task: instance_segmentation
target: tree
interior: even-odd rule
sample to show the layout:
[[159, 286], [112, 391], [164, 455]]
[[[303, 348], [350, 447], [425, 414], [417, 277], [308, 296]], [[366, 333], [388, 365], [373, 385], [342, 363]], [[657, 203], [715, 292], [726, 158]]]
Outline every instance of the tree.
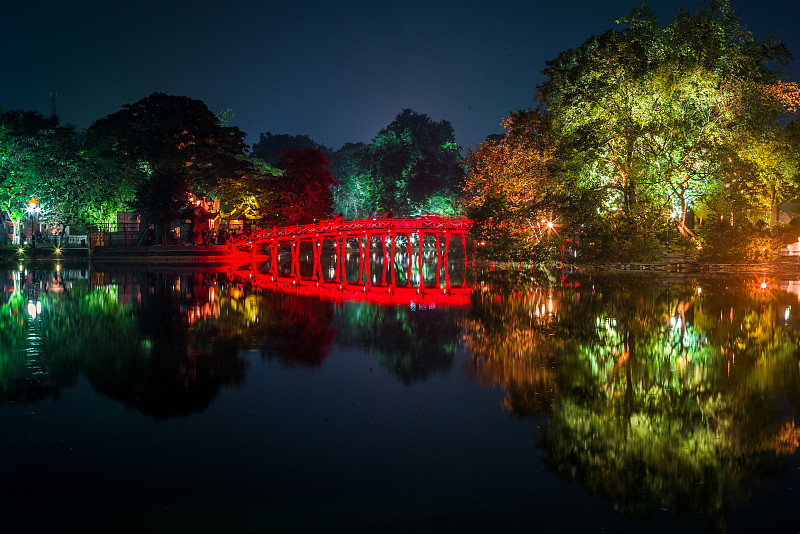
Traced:
[[357, 157], [352, 173], [343, 183], [347, 188], [342, 197], [353, 196], [364, 199], [360, 209], [375, 211], [391, 210], [396, 212], [415, 213], [435, 212], [440, 213], [452, 213], [454, 200], [462, 179], [462, 173], [458, 165], [459, 150], [452, 125], [446, 119], [435, 123], [426, 115], [405, 109], [385, 128], [379, 132], [371, 144], [361, 151]]
[[369, 184], [363, 175], [359, 174], [357, 163], [359, 156], [366, 146], [364, 143], [345, 143], [339, 150], [332, 152], [328, 155], [331, 162], [330, 170], [338, 184], [333, 188], [334, 202], [334, 210], [348, 219], [357, 219], [365, 217], [370, 210], [369, 204], [370, 192]]
[[498, 138], [488, 139], [475, 150], [469, 149], [463, 163], [467, 176], [460, 198], [461, 204], [475, 224], [472, 231], [477, 241], [487, 247], [486, 252], [493, 257], [504, 257], [530, 251], [553, 227], [547, 225], [555, 219], [552, 203], [559, 163], [556, 146], [548, 135], [547, 116], [533, 111], [522, 111], [511, 115], [505, 122], [506, 135]]
[[157, 224], [166, 235], [166, 224], [187, 204], [189, 192], [199, 195], [212, 193], [221, 177], [242, 175], [252, 170], [250, 163], [240, 156], [246, 153], [245, 134], [235, 127], [222, 126], [219, 120], [202, 101], [179, 96], [155, 93], [132, 104], [125, 104], [122, 110], [96, 122], [90, 127], [89, 134], [92, 141], [107, 158], [120, 179], [129, 180], [137, 192], [134, 204], [138, 212]]
[[[536, 88], [541, 108], [551, 114], [558, 140], [571, 148], [570, 160], [579, 161], [582, 185], [602, 188], [606, 208], [659, 215], [665, 202], [676, 215], [679, 229], [687, 234], [686, 210], [694, 205], [700, 205], [710, 192], [725, 182], [725, 160], [742, 150], [743, 132], [754, 126], [753, 114], [766, 108], [779, 109], [788, 92], [796, 90], [794, 84], [777, 84], [777, 74], [767, 68], [772, 61], [785, 65], [790, 56], [784, 45], [772, 37], [754, 38], [741, 24], [726, 0], [713, 0], [709, 8], [698, 10], [696, 16], [680, 9], [674, 22], [662, 28], [646, 3], [639, 6], [629, 16], [618, 21], [625, 28], [592, 37], [576, 49], [560, 53], [543, 72], [548, 79]], [[775, 123], [777, 115], [762, 114], [762, 119]]]
[[34, 188], [38, 181], [38, 171], [41, 167], [41, 158], [47, 156], [46, 143], [48, 132], [52, 132], [58, 125], [57, 119], [45, 117], [35, 112], [24, 112], [17, 109], [0, 114], [0, 196], [1, 208], [13, 222], [15, 230], [15, 241], [18, 242], [20, 222], [28, 216], [26, 209], [29, 199], [36, 194]]
[[330, 188], [337, 184], [328, 169], [330, 163], [319, 149], [310, 148], [296, 151], [289, 150], [284, 152], [277, 166], [284, 172], [278, 186], [278, 203], [277, 214], [279, 221], [285, 224], [297, 224], [313, 222], [330, 216], [333, 208], [333, 196]]
[[223, 219], [244, 217], [254, 220], [260, 220], [268, 217], [276, 212], [277, 208], [279, 181], [282, 171], [257, 158], [250, 158], [249, 162], [253, 166], [253, 171], [240, 176], [229, 176], [222, 179], [215, 191], [221, 201], [220, 208]]

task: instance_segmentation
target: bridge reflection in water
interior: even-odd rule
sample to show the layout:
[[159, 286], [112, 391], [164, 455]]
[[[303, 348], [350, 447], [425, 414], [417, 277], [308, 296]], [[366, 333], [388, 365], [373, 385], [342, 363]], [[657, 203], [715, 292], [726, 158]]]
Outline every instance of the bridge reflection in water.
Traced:
[[316, 224], [274, 228], [240, 238], [231, 244], [232, 265], [228, 274], [232, 279], [251, 284], [255, 287], [299, 294], [313, 295], [332, 300], [366, 300], [384, 304], [449, 305], [465, 305], [469, 303], [472, 284], [468, 281], [466, 236], [471, 225], [469, 219], [451, 219], [439, 217], [424, 217], [416, 219], [385, 219], [354, 221], [332, 220]]

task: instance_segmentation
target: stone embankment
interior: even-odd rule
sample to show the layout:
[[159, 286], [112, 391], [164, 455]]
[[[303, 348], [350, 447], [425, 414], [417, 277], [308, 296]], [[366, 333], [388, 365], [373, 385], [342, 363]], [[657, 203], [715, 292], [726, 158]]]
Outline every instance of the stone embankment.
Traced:
[[33, 261], [88, 261], [90, 257], [88, 248], [66, 248], [57, 250], [51, 247], [38, 247], [34, 248], [30, 247], [6, 246], [0, 248], [0, 264], [7, 263], [15, 263]]
[[153, 246], [128, 247], [124, 246], [104, 246], [96, 247], [91, 255], [94, 265], [121, 264], [131, 265], [144, 264], [151, 264], [202, 265], [227, 264], [230, 260], [230, 252], [227, 245], [200, 245], [168, 246], [157, 245]]
[[228, 247], [216, 245], [202, 246], [98, 246], [90, 253], [88, 248], [57, 249], [41, 247], [34, 248], [26, 247], [0, 247], [0, 263], [23, 263], [34, 261], [91, 261], [96, 265], [129, 265], [152, 264], [187, 265], [215, 265], [228, 264], [230, 257]]

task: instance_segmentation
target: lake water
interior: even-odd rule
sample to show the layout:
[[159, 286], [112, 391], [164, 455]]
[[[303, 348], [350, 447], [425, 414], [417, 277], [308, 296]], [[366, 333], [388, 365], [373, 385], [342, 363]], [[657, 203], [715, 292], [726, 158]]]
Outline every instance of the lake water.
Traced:
[[800, 488], [800, 302], [796, 280], [753, 275], [701, 278], [659, 275], [599, 277], [561, 272], [542, 274], [484, 269], [465, 274], [458, 264], [432, 288], [343, 287], [268, 280], [260, 270], [99, 272], [82, 265], [57, 267], [43, 262], [0, 272], [0, 410], [2, 469], [0, 504], [5, 532], [264, 532], [268, 531], [481, 532], [515, 529], [528, 531], [633, 532], [798, 532], [796, 505]]

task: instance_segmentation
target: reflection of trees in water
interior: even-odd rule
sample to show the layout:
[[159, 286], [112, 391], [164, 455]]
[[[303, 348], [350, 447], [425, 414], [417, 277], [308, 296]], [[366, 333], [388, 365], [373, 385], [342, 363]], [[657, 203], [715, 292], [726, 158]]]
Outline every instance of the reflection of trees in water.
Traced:
[[237, 385], [243, 381], [247, 363], [238, 356], [241, 340], [237, 332], [213, 326], [213, 321], [198, 321], [190, 324], [187, 309], [206, 300], [207, 274], [196, 273], [180, 276], [172, 274], [159, 273], [141, 276], [133, 282], [141, 289], [141, 302], [138, 308], [130, 308], [135, 323], [123, 336], [127, 338], [129, 350], [121, 353], [113, 352], [88, 360], [86, 371], [92, 385], [96, 390], [154, 417], [161, 418], [192, 413], [205, 410], [224, 385]]
[[[0, 307], [0, 331], [4, 342], [0, 348], [0, 381], [5, 399], [28, 402], [39, 400], [41, 390], [57, 396], [59, 388], [71, 386], [83, 372], [94, 389], [148, 414], [160, 418], [204, 410], [224, 384], [238, 384], [244, 378], [245, 362], [237, 356], [241, 340], [235, 331], [225, 328], [194, 328], [203, 321], [189, 324], [186, 308], [198, 304], [198, 294], [180, 289], [180, 278], [166, 273], [126, 280], [124, 290], [116, 284], [92, 287], [84, 280], [62, 284], [58, 292], [43, 292], [39, 295], [41, 310], [35, 317], [24, 310], [29, 301], [24, 294], [13, 290]], [[133, 292], [141, 297], [141, 303], [120, 304], [121, 297]], [[31, 340], [35, 333], [35, 345]]]
[[329, 353], [331, 341], [336, 337], [336, 330], [332, 328], [333, 310], [333, 303], [306, 296], [283, 294], [273, 294], [269, 298], [261, 297], [271, 319], [266, 335], [267, 341], [262, 344], [262, 354], [268, 358], [277, 357], [282, 364], [289, 366], [319, 366]]
[[[549, 424], [541, 439], [552, 470], [614, 500], [632, 516], [643, 518], [664, 504], [682, 515], [698, 515], [720, 528], [737, 505], [747, 499], [760, 475], [784, 473], [788, 465], [785, 455], [796, 451], [800, 434], [792, 417], [798, 412], [798, 334], [785, 326], [783, 303], [776, 299], [762, 301], [744, 285], [708, 285], [699, 294], [693, 284], [678, 283], [667, 289], [649, 279], [585, 280], [578, 289], [556, 292], [553, 314], [546, 321], [534, 320], [537, 307], [542, 318], [542, 292], [525, 293], [501, 302], [491, 293], [477, 301], [465, 326], [465, 341], [472, 354], [468, 372], [483, 384], [500, 384], [508, 389], [507, 408], [517, 414], [541, 413], [542, 404], [551, 403]], [[794, 408], [792, 416], [786, 416], [786, 402]]]
[[41, 286], [57, 281], [49, 273], [33, 271], [29, 274], [5, 271], [0, 279], [2, 290], [0, 297], [0, 404], [7, 402], [27, 403], [40, 401], [47, 397], [57, 397], [61, 388], [74, 385], [78, 374], [73, 361], [68, 358], [51, 359], [46, 355], [53, 328], [42, 319], [42, 298], [45, 304], [44, 314], [48, 308], [47, 303], [51, 300], [48, 294], [40, 295]]
[[425, 310], [412, 311], [410, 307], [383, 307], [366, 303], [354, 304], [337, 309], [336, 323], [339, 333], [337, 344], [368, 347], [380, 365], [392, 372], [406, 385], [425, 379], [435, 372], [444, 373], [451, 369], [457, 345], [458, 329], [453, 315], [458, 312], [452, 307], [435, 313]]
[[484, 387], [504, 387], [506, 391], [503, 407], [513, 413], [521, 416], [536, 415], [547, 411], [554, 392], [556, 375], [553, 369], [555, 362], [552, 316], [547, 310], [547, 303], [552, 301], [540, 291], [522, 294], [506, 294], [494, 293], [484, 286], [473, 298], [469, 317], [462, 322], [464, 345], [473, 356], [464, 364], [467, 377]]

